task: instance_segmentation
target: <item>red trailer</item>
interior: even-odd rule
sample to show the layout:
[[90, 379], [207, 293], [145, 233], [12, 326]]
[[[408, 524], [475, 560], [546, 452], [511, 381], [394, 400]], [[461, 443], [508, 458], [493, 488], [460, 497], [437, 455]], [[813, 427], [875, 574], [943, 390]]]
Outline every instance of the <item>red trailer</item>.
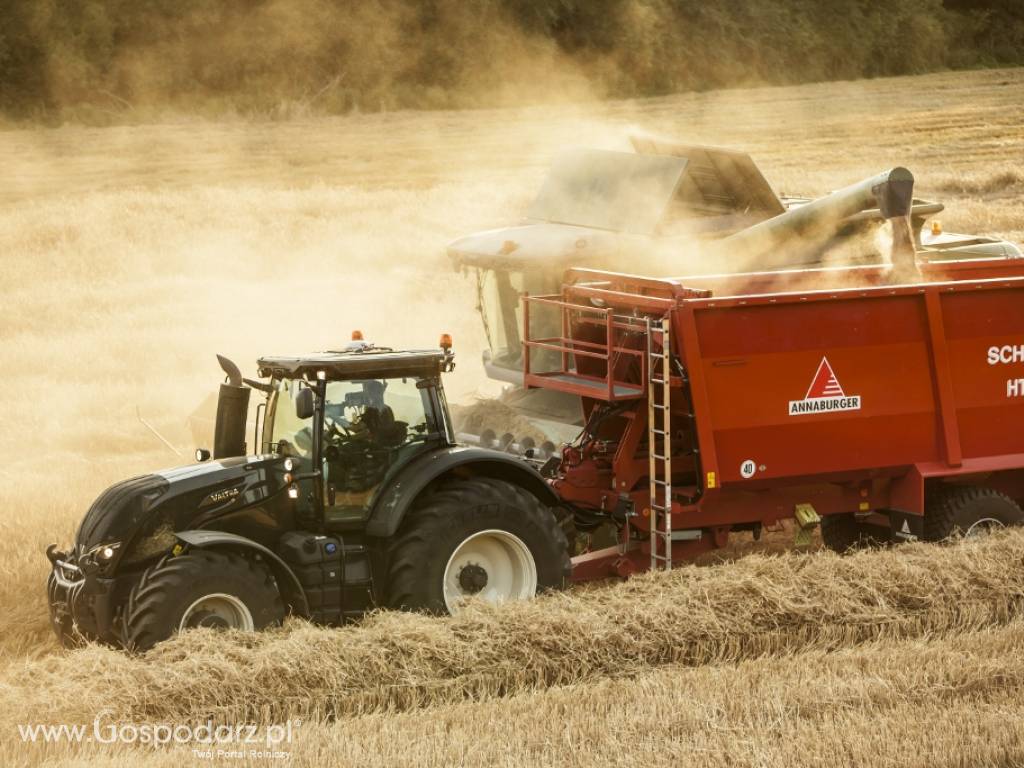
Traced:
[[580, 395], [587, 427], [564, 451], [551, 485], [581, 521], [615, 520], [620, 544], [574, 558], [574, 580], [662, 568], [725, 544], [731, 531], [754, 531], [794, 516], [803, 527], [820, 523], [827, 545], [841, 551], [863, 540], [941, 539], [955, 532], [1021, 522], [1024, 499], [1024, 262], [1002, 260], [920, 264], [922, 279], [916, 284], [890, 285], [888, 269], [875, 267], [745, 274], [667, 280], [580, 269], [570, 270], [559, 295], [524, 297], [524, 384]]

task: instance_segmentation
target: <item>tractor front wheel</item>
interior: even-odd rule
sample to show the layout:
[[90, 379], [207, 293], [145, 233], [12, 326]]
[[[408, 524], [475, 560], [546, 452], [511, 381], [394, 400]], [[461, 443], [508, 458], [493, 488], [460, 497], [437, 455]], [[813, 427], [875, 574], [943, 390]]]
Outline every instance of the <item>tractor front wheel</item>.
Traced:
[[477, 598], [493, 603], [529, 598], [543, 590], [563, 588], [571, 571], [566, 537], [552, 510], [539, 502], [531, 493], [511, 483], [489, 477], [448, 481], [420, 500], [410, 512], [391, 545], [387, 601], [389, 607], [437, 613], [455, 613], [466, 599]]
[[122, 614], [122, 644], [129, 650], [141, 652], [185, 629], [204, 627], [252, 632], [282, 622], [285, 608], [272, 574], [263, 563], [235, 552], [196, 549], [174, 557], [166, 557], [145, 571], [131, 592]]

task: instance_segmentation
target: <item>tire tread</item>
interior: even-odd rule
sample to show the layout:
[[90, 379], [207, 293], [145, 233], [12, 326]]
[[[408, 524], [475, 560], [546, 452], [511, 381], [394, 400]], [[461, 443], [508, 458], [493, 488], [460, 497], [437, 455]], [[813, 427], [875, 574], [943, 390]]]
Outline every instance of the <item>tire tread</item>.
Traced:
[[923, 540], [935, 542], [947, 539], [954, 535], [958, 528], [958, 515], [969, 506], [979, 501], [990, 500], [1006, 503], [1008, 510], [1015, 511], [1018, 524], [1024, 514], [1015, 501], [1005, 494], [984, 486], [953, 486], [935, 492], [927, 505], [924, 520]]
[[126, 650], [136, 652], [145, 651], [166, 638], [166, 604], [169, 596], [213, 572], [222, 572], [232, 569], [245, 569], [254, 585], [263, 590], [270, 603], [269, 610], [271, 616], [283, 617], [285, 610], [284, 603], [272, 574], [264, 564], [252, 558], [233, 552], [205, 549], [194, 549], [176, 556], [169, 553], [145, 570], [131, 590], [121, 613], [121, 641]]
[[561, 588], [568, 581], [572, 569], [566, 536], [553, 513], [524, 488], [500, 479], [487, 477], [448, 480], [418, 500], [406, 518], [388, 547], [388, 586], [385, 601], [390, 608], [419, 608], [424, 602], [424, 590], [421, 576], [422, 564], [431, 555], [436, 537], [451, 525], [454, 510], [499, 504], [502, 499], [515, 498], [514, 505], [541, 525], [545, 537], [554, 542], [560, 553]]

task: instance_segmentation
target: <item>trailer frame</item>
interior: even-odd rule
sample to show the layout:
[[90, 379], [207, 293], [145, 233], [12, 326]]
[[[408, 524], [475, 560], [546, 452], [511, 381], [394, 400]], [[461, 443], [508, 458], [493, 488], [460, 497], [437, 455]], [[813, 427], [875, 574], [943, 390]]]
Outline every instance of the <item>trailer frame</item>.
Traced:
[[[647, 383], [654, 369], [637, 334], [641, 325], [669, 318], [678, 370], [671, 371], [672, 410], [692, 420], [693, 464], [699, 471], [689, 484], [679, 482], [665, 526], [672, 536], [672, 561], [686, 560], [727, 543], [730, 529], [757, 529], [791, 517], [799, 505], [810, 505], [819, 516], [854, 513], [868, 523], [887, 527], [898, 538], [920, 538], [929, 485], [983, 480], [1024, 499], [1024, 431], [1017, 448], [979, 455], [976, 445], [966, 452], [957, 395], [957, 354], [951, 347], [949, 320], [958, 309], [952, 303], [983, 293], [1007, 306], [1007, 291], [1024, 301], [1024, 265], [997, 259], [922, 265], [926, 282], [886, 285], [884, 267], [826, 271], [830, 277], [853, 280], [850, 287], [806, 289], [821, 276], [822, 269], [664, 280], [592, 269], [569, 269], [560, 295], [523, 296], [524, 385], [580, 395], [585, 417], [614, 412], [619, 425], [603, 442], [594, 435], [589, 448], [567, 446], [553, 487], [565, 503], [603, 511], [624, 510], [619, 545], [574, 559], [574, 579], [581, 580], [644, 570], [658, 558], [655, 530], [659, 526], [647, 456], [641, 456], [645, 437], [654, 445]], [[927, 367], [932, 399], [913, 423], [924, 424], [934, 408], [935, 449], [910, 461], [874, 466], [859, 464], [738, 483], [729, 448], [721, 446], [713, 415], [723, 384], [707, 381], [723, 367], [747, 365], [742, 355], [709, 363], [701, 344], [710, 340], [708, 317], [784, 308], [822, 307], [829, 316], [847, 314], [864, 325], [874, 324], [873, 313], [920, 318], [920, 326], [903, 330], [904, 347], [914, 331], [915, 353]], [[556, 309], [561, 315], [561, 335], [533, 338], [530, 309]], [[835, 439], [862, 440], [863, 422], [843, 416], [830, 426]], [[558, 366], [541, 371], [531, 361], [535, 349], [557, 354]], [[821, 424], [823, 413], [797, 417]], [[782, 426], [783, 436], [801, 430]], [[778, 290], [788, 281], [796, 290]]]

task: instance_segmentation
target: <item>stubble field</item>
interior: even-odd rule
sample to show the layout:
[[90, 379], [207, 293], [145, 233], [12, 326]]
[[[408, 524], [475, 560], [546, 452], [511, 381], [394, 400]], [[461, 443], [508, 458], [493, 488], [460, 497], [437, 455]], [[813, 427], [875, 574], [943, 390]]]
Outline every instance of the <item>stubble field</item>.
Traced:
[[476, 365], [483, 342], [471, 282], [448, 265], [443, 245], [459, 235], [519, 219], [556, 151], [579, 146], [625, 149], [628, 129], [749, 150], [777, 190], [817, 195], [897, 164], [915, 172], [918, 195], [945, 202], [944, 227], [1024, 241], [1024, 69], [682, 95], [657, 99], [510, 110], [380, 114], [276, 123], [170, 121], [157, 125], [0, 130], [0, 297], [0, 410], [6, 427], [0, 455], [0, 757], [2, 764], [207, 763], [186, 747], [25, 743], [18, 723], [89, 723], [105, 707], [115, 722], [192, 722], [213, 715], [262, 723], [304, 719], [289, 750], [293, 764], [437, 764], [978, 765], [1024, 765], [1023, 538], [1011, 533], [959, 549], [919, 546], [840, 559], [826, 553], [753, 557], [448, 620], [381, 615], [358, 627], [332, 632], [295, 623], [257, 640], [193, 634], [138, 660], [100, 648], [60, 652], [46, 620], [44, 546], [68, 541], [90, 500], [115, 479], [184, 462], [141, 426], [138, 411], [188, 456], [193, 448], [185, 417], [221, 379], [214, 353], [228, 354], [249, 374], [257, 354], [334, 347], [354, 328], [393, 346], [433, 346], [440, 331], [453, 333], [461, 365], [447, 385], [454, 402], [495, 393]]

